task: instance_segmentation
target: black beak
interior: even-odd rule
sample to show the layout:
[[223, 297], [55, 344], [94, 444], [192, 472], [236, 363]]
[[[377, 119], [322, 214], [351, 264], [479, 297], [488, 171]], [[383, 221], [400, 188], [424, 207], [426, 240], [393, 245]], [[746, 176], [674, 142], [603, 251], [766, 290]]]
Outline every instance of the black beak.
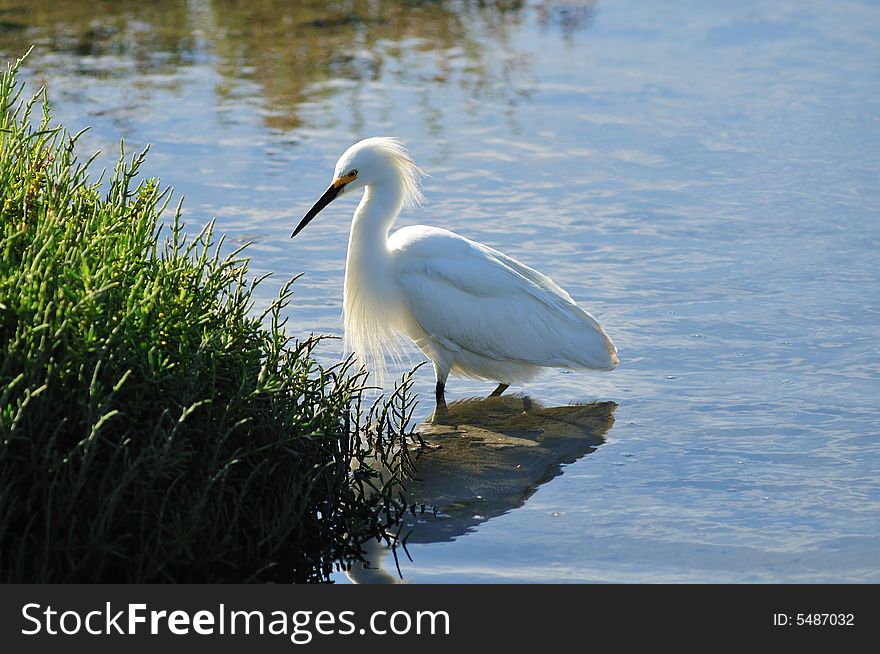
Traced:
[[295, 237], [318, 213], [337, 197], [344, 187], [344, 184], [331, 185], [302, 219], [293, 232], [291, 238]]

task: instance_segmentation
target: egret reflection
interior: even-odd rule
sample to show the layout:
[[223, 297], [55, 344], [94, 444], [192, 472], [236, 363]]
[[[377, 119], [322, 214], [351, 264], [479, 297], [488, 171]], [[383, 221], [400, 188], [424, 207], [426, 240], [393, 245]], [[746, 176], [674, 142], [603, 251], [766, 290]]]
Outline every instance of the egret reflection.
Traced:
[[[614, 422], [615, 402], [604, 402], [548, 407], [522, 396], [502, 396], [456, 401], [437, 406], [433, 415], [417, 429], [428, 446], [420, 450], [415, 461], [417, 479], [408, 485], [407, 500], [426, 509], [409, 516], [401, 534], [409, 533], [407, 545], [452, 541], [482, 523], [523, 505], [539, 486], [561, 474], [563, 464], [572, 463], [596, 450], [604, 441]], [[369, 543], [367, 557], [375, 567], [353, 570], [348, 576], [357, 583], [393, 583], [400, 580], [393, 562], [385, 569], [385, 546]]]

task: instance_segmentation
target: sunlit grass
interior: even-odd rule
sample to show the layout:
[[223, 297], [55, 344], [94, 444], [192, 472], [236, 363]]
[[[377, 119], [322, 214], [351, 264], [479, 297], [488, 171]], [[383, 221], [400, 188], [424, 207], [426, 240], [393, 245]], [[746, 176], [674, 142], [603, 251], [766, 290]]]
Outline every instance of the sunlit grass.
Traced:
[[[247, 259], [238, 251], [223, 256], [222, 239], [215, 245], [210, 224], [194, 238], [186, 238], [179, 208], [166, 211], [171, 194], [152, 178], [137, 182], [146, 152], [124, 157], [106, 182], [90, 180], [87, 164], [74, 155], [76, 136], [53, 124], [44, 93], [27, 98], [14, 78], [20, 62], [4, 73], [0, 90], [0, 340], [4, 345], [0, 368], [0, 576], [3, 582], [162, 581], [315, 581], [358, 559], [362, 540], [383, 537], [403, 507], [399, 484], [409, 468], [405, 431], [412, 404], [406, 381], [388, 403], [362, 409], [364, 374], [351, 370], [351, 361], [323, 370], [309, 356], [317, 340], [295, 341], [285, 333], [282, 312], [290, 298], [289, 283], [262, 316], [255, 312]], [[395, 473], [381, 477], [368, 464], [377, 458]], [[171, 213], [171, 224], [162, 228], [159, 217]]]

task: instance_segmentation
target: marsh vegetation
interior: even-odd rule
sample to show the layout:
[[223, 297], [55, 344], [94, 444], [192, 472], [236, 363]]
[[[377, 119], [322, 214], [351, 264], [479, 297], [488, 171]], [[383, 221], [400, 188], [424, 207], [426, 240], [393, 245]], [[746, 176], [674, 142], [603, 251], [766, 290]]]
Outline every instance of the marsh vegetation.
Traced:
[[[255, 312], [252, 293], [261, 280], [252, 278], [241, 248], [224, 255], [210, 224], [191, 238], [185, 233], [180, 204], [169, 210], [171, 191], [145, 175], [146, 152], [122, 156], [107, 180], [95, 180], [73, 152], [77, 137], [54, 123], [45, 93], [30, 95], [16, 81], [17, 63], [0, 81], [0, 421], [0, 579], [5, 582], [316, 581], [360, 558], [360, 544], [368, 539], [393, 540], [390, 530], [404, 504], [398, 488], [408, 469], [407, 422], [412, 402], [406, 381], [385, 401], [364, 405], [365, 374], [347, 360], [329, 368], [316, 365], [311, 355], [318, 339], [296, 340], [286, 333], [282, 313], [290, 297], [290, 281], [265, 311]], [[380, 481], [370, 462], [391, 471]]]

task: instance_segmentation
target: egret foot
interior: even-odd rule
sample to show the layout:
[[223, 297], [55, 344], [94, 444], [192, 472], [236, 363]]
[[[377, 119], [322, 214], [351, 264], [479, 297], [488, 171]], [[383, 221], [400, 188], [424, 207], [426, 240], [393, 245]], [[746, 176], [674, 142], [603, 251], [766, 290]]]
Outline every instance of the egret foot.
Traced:
[[509, 388], [509, 384], [500, 383], [496, 389], [488, 397], [499, 397]]

